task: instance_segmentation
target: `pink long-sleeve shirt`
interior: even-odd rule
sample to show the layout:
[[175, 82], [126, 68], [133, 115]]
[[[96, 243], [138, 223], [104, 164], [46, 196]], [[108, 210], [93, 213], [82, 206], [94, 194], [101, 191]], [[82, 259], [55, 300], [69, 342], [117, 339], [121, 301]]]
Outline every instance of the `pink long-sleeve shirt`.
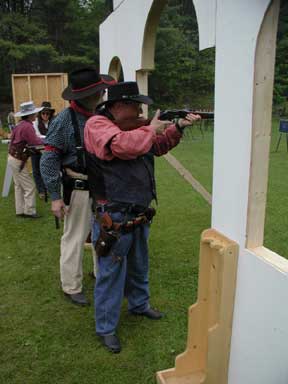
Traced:
[[152, 149], [156, 156], [160, 156], [166, 153], [178, 144], [182, 135], [177, 129], [174, 124], [170, 125], [161, 135], [156, 135], [154, 129], [151, 125], [143, 126], [130, 131], [123, 131], [109, 119], [107, 117], [100, 115], [96, 115], [89, 119], [85, 126], [84, 135], [84, 139], [86, 150], [91, 153], [96, 155], [99, 159], [109, 161], [115, 158], [119, 158], [123, 160], [129, 160], [134, 159], [148, 152]]

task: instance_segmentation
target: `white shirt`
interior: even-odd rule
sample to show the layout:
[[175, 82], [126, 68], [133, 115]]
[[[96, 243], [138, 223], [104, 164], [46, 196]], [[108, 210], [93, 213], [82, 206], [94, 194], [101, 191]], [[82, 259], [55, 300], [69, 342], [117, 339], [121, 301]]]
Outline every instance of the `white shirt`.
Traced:
[[[43, 139], [47, 136], [41, 134], [38, 127], [39, 126], [39, 122], [37, 117], [33, 123], [33, 125], [36, 135], [42, 139]], [[45, 128], [48, 129], [48, 122], [45, 122], [43, 121]]]

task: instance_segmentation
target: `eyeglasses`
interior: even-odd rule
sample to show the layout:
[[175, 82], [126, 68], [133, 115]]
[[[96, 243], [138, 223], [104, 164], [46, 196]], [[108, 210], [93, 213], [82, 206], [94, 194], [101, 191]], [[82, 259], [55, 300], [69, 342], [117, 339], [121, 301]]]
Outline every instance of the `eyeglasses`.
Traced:
[[41, 112], [42, 115], [50, 115], [50, 112]]

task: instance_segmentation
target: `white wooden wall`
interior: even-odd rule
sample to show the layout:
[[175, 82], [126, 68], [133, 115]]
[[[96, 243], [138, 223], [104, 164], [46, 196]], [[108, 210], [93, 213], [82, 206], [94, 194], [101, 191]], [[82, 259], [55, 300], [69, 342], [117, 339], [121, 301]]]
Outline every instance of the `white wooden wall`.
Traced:
[[114, 10], [124, 1], [122, 0], [113, 0], [113, 6]]
[[[286, 360], [288, 349], [288, 335], [287, 331], [288, 309], [284, 304], [288, 285], [287, 275], [288, 261], [262, 248], [262, 242], [257, 250], [247, 250], [248, 222], [248, 212], [250, 195], [253, 124], [257, 118], [255, 108], [255, 74], [258, 69], [255, 61], [257, 42], [261, 26], [270, 2], [266, 0], [251, 2], [247, 0], [235, 1], [223, 0], [217, 2], [216, 32], [215, 107], [216, 114], [214, 142], [213, 200], [212, 205], [212, 227], [239, 243], [240, 248], [232, 340], [229, 375], [229, 383], [234, 384], [242, 383], [283, 384], [288, 382], [288, 367]], [[268, 153], [266, 159], [260, 158], [262, 169], [268, 166]], [[267, 104], [263, 107], [262, 114], [266, 114]], [[271, 105], [272, 94], [266, 102]], [[256, 222], [255, 225], [262, 227], [262, 223]]]
[[[216, 46], [215, 91], [215, 120], [213, 186], [212, 227], [238, 243], [240, 248], [235, 306], [229, 372], [229, 384], [288, 384], [288, 366], [287, 362], [288, 350], [288, 307], [287, 303], [288, 287], [288, 261], [263, 247], [260, 239], [254, 248], [247, 249], [247, 238], [253, 231], [249, 214], [253, 181], [253, 164], [262, 165], [267, 170], [268, 158], [254, 153], [253, 134], [258, 142], [258, 148], [269, 148], [269, 132], [262, 136], [254, 132], [260, 120], [258, 109], [262, 99], [261, 92], [257, 92], [258, 80], [263, 89], [263, 115], [265, 112], [265, 124], [269, 123], [271, 112], [272, 93], [267, 90], [273, 81], [273, 73], [275, 30], [279, 0], [194, 0], [199, 28], [201, 49]], [[100, 56], [102, 73], [108, 72], [111, 60], [116, 56], [121, 60], [125, 80], [136, 80], [136, 72], [154, 69], [150, 57], [147, 61], [144, 41], [150, 28], [145, 23], [153, 6], [163, 5], [163, 0], [125, 0], [124, 2], [114, 1], [114, 11], [100, 27]], [[259, 66], [259, 56], [272, 63], [265, 73]], [[267, 38], [259, 45], [264, 20], [267, 20], [266, 30]], [[261, 196], [265, 208], [266, 190], [264, 186]], [[258, 225], [262, 232], [263, 222]]]
[[153, 0], [138, 0], [120, 2], [120, 1], [114, 1], [114, 9], [118, 4], [118, 7], [105, 21], [100, 27], [100, 65], [101, 71], [108, 71], [113, 58], [117, 56], [120, 60], [123, 68], [124, 80], [136, 81], [136, 71], [140, 70], [142, 65], [142, 47], [144, 38], [144, 34], [146, 22]]

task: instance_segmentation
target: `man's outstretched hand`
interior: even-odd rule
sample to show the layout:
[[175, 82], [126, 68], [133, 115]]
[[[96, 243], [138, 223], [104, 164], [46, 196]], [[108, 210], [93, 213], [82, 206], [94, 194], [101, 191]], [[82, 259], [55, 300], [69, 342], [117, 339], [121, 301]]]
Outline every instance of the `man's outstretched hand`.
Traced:
[[160, 109], [158, 109], [155, 114], [152, 120], [151, 121], [150, 125], [154, 127], [155, 131], [156, 134], [158, 135], [163, 133], [167, 127], [169, 125], [174, 124], [170, 121], [166, 120], [163, 120], [165, 121], [159, 120], [160, 114]]
[[180, 128], [184, 128], [188, 126], [193, 124], [196, 121], [201, 119], [201, 116], [196, 114], [190, 113], [184, 118], [180, 118], [178, 121], [178, 124]]

